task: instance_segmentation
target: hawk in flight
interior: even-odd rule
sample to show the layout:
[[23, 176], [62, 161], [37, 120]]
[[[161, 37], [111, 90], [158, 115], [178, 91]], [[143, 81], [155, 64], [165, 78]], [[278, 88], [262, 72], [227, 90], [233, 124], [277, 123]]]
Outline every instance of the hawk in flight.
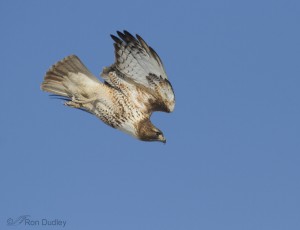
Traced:
[[117, 31], [118, 36], [110, 35], [114, 41], [115, 55], [115, 63], [110, 66], [103, 69], [101, 75], [104, 80], [104, 83], [98, 80], [86, 67], [77, 56], [73, 55], [67, 57], [53, 65], [48, 71], [41, 86], [42, 90], [59, 96], [66, 101], [64, 105], [86, 111], [100, 118], [103, 122], [112, 127], [125, 132], [142, 141], [160, 141], [166, 143], [166, 140], [162, 132], [151, 123], [150, 118], [153, 111], [173, 112], [175, 104], [175, 98], [171, 83], [168, 80], [162, 61], [156, 52], [138, 35], [135, 37], [126, 31], [121, 32]]

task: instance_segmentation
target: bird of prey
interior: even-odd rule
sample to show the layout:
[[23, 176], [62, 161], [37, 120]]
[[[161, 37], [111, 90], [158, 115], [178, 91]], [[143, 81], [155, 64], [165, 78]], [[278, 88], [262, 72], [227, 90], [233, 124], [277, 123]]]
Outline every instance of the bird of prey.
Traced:
[[41, 89], [58, 96], [66, 101], [64, 105], [86, 111], [100, 118], [103, 122], [112, 127], [127, 133], [140, 140], [145, 141], [158, 141], [166, 143], [166, 140], [162, 132], [151, 123], [150, 118], [153, 111], [173, 112], [175, 104], [175, 98], [172, 86], [168, 79], [167, 75], [162, 62], [157, 53], [138, 35], [134, 36], [126, 31], [121, 32], [117, 31], [118, 36], [110, 35], [114, 41], [115, 55], [115, 63], [108, 67], [104, 67], [101, 75], [105, 82], [99, 81], [86, 67], [77, 56], [73, 55], [68, 56], [55, 64], [48, 70], [41, 85]]

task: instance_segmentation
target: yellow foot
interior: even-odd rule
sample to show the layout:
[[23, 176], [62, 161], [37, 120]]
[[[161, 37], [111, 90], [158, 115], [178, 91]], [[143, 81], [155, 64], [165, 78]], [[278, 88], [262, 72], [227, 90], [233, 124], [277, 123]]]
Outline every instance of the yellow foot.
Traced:
[[81, 108], [82, 106], [81, 105], [77, 103], [72, 101], [67, 101], [69, 102], [65, 102], [64, 105], [75, 108]]

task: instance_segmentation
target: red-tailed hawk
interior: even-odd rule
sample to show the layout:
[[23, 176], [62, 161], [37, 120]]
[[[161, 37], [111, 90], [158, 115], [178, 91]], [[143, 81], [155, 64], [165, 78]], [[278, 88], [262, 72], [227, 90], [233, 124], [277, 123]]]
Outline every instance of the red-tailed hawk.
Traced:
[[73, 55], [67, 57], [53, 65], [48, 71], [41, 86], [42, 90], [61, 96], [66, 100], [65, 105], [75, 108], [81, 109], [97, 116], [105, 123], [111, 127], [116, 128], [144, 141], [160, 141], [165, 143], [166, 140], [162, 132], [151, 123], [150, 118], [153, 111], [173, 112], [175, 104], [174, 93], [171, 84], [168, 80], [162, 61], [154, 50], [138, 35], [135, 37], [125, 30], [123, 33], [117, 31], [118, 37], [111, 35], [114, 41], [115, 53], [115, 63], [110, 66], [103, 69], [101, 75], [105, 82], [103, 83], [97, 79], [84, 65], [77, 56]]

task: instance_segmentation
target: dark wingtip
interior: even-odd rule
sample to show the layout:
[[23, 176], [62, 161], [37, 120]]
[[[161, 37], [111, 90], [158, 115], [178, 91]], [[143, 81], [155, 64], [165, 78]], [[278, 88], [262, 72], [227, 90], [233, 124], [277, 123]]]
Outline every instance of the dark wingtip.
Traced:
[[130, 33], [126, 30], [123, 31], [123, 32], [125, 35], [126, 36], [132, 40], [136, 40], [136, 38]]
[[113, 40], [117, 43], [122, 43], [122, 42], [119, 38], [114, 35], [110, 34], [112, 35], [110, 35]]
[[118, 31], [117, 32], [118, 36], [123, 39], [124, 36], [125, 38], [125, 36], [122, 32]]
[[141, 41], [141, 40], [145, 42], [142, 37], [138, 34], [136, 34], [137, 39], [140, 41]]
[[139, 42], [142, 46], [147, 52], [150, 52], [149, 46], [148, 45], [144, 40], [142, 37], [137, 34], [136, 36]]
[[128, 43], [132, 42], [136, 42], [136, 38], [130, 33], [126, 30], [123, 30], [123, 33], [119, 31], [117, 31], [118, 36], [125, 42]]

